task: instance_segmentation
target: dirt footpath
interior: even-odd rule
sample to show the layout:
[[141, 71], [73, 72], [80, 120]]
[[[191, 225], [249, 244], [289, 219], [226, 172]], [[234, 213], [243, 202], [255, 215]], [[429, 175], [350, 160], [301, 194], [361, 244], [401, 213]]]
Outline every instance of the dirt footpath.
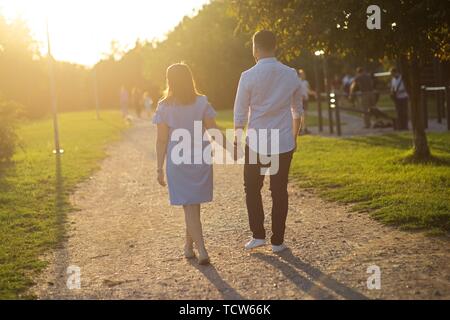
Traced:
[[[73, 205], [80, 209], [68, 215], [68, 240], [46, 259], [52, 262], [31, 291], [41, 299], [364, 299], [450, 299], [450, 248], [448, 238], [431, 238], [419, 233], [404, 232], [382, 225], [368, 217], [367, 213], [352, 213], [348, 207], [324, 201], [309, 191], [290, 186], [290, 206], [285, 240], [291, 249], [279, 255], [272, 254], [269, 246], [249, 252], [243, 250], [243, 246], [250, 236], [243, 193], [242, 166], [215, 166], [215, 201], [202, 208], [206, 242], [211, 258], [212, 266], [200, 266], [183, 258], [184, 216], [181, 207], [169, 207], [167, 190], [157, 184], [155, 178], [154, 129], [149, 123], [139, 122], [124, 134], [123, 139], [108, 148], [109, 157], [102, 162], [101, 169], [79, 187], [72, 197]], [[78, 266], [81, 272], [81, 288], [69, 290], [66, 284], [68, 266]], [[371, 266], [379, 266], [381, 273], [381, 289], [367, 289], [367, 269]], [[267, 182], [264, 189], [267, 229], [270, 230], [270, 195]]]

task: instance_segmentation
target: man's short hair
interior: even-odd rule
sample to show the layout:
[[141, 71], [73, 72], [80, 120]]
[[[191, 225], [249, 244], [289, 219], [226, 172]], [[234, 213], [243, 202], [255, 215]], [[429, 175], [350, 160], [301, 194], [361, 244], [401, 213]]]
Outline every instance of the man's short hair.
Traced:
[[265, 51], [271, 51], [275, 50], [276, 46], [276, 37], [274, 33], [270, 31], [266, 30], [262, 30], [257, 32], [253, 35], [253, 42], [257, 48], [261, 49]]

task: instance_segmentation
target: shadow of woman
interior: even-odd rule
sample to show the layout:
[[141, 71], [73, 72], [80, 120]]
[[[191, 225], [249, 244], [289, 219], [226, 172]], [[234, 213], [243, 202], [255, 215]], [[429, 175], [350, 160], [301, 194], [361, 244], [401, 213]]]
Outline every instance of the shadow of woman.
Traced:
[[244, 298], [220, 276], [216, 269], [213, 265], [203, 266], [198, 265], [197, 263], [192, 260], [188, 260], [190, 264], [198, 270], [215, 286], [222, 296], [223, 299], [228, 300], [243, 300]]
[[251, 256], [259, 259], [271, 265], [282, 272], [284, 276], [292, 282], [300, 290], [306, 293], [315, 299], [322, 300], [332, 300], [337, 298], [333, 295], [296, 271], [293, 267], [277, 258], [277, 257], [261, 253], [252, 253]]
[[[278, 267], [292, 282], [292, 274], [295, 277], [301, 277], [296, 270], [302, 271], [314, 280], [330, 290], [334, 293], [346, 299], [353, 300], [367, 300], [368, 297], [328, 276], [318, 269], [304, 262], [292, 254], [291, 250], [288, 249], [278, 254], [281, 260], [274, 258], [276, 257], [259, 254], [260, 256], [264, 256], [264, 260], [266, 261], [270, 258], [277, 262], [271, 263], [276, 267]], [[320, 289], [314, 284], [307, 293], [313, 296], [317, 296], [316, 291], [314, 290]], [[289, 277], [283, 270], [283, 268], [290, 270]], [[321, 298], [319, 294], [317, 298]], [[258, 258], [262, 258], [257, 256]]]

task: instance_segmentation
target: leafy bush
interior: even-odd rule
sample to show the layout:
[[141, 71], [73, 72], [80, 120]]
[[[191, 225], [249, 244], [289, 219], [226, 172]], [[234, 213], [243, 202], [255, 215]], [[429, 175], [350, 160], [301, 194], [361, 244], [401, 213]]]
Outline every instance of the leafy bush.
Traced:
[[18, 104], [12, 101], [4, 100], [0, 96], [0, 163], [9, 161], [13, 155], [16, 147], [18, 139], [17, 135], [15, 131], [17, 123], [22, 107]]

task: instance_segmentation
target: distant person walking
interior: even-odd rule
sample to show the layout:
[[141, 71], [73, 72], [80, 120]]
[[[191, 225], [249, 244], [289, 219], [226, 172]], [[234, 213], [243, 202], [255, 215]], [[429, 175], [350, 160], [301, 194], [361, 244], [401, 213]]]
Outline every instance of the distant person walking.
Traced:
[[350, 94], [350, 88], [352, 83], [354, 79], [354, 77], [348, 73], [347, 73], [343, 76], [342, 81], [342, 90], [345, 94], [348, 97]]
[[135, 87], [135, 88], [132, 89], [131, 99], [132, 101], [132, 106], [136, 113], [136, 116], [140, 118], [143, 108], [143, 99], [142, 94], [140, 89]]
[[356, 69], [357, 73], [351, 85], [350, 90], [350, 96], [351, 100], [355, 101], [356, 100], [359, 107], [364, 113], [364, 122], [365, 128], [371, 128], [371, 118], [370, 114], [371, 110], [375, 106], [374, 85], [372, 77], [367, 73], [365, 71], [361, 66]]
[[151, 117], [150, 116], [152, 112], [153, 101], [148, 92], [146, 92], [148, 91], [144, 92], [143, 98], [144, 108], [147, 115], [147, 117]]
[[129, 94], [125, 86], [122, 86], [120, 90], [120, 104], [122, 115], [125, 118], [127, 118], [128, 114], [129, 98]]
[[302, 121], [303, 121], [301, 133], [304, 134], [309, 134], [306, 123], [306, 112], [308, 109], [308, 104], [309, 96], [311, 95], [317, 97], [316, 92], [312, 91], [310, 87], [310, 85], [307, 79], [306, 78], [306, 74], [304, 70], [300, 69], [298, 70], [300, 81], [302, 88], [303, 108], [305, 112], [304, 113]]
[[392, 78], [391, 83], [391, 97], [394, 101], [397, 115], [397, 128], [395, 129], [402, 130], [408, 130], [408, 106], [409, 96], [406, 90], [404, 82], [401, 75], [396, 68], [392, 68], [391, 71]]

